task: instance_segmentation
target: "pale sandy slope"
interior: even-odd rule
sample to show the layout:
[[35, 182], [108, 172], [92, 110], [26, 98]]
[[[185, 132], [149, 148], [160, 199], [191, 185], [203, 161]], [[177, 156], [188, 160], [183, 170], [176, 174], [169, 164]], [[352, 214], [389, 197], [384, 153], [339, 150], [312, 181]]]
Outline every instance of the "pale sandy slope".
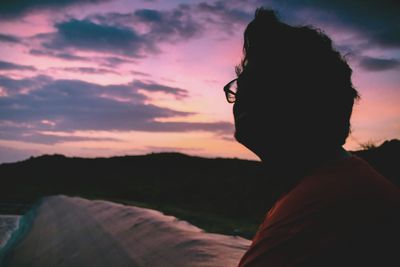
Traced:
[[94, 266], [98, 267], [107, 266], [117, 267], [128, 266], [216, 266], [236, 266], [239, 260], [251, 242], [243, 238], [206, 233], [194, 226], [170, 216], [166, 216], [157, 211], [135, 207], [121, 205], [104, 201], [91, 201], [80, 198], [73, 198], [62, 196], [48, 197], [38, 206], [30, 221], [28, 217], [20, 224], [25, 224], [25, 232], [20, 242], [15, 242], [15, 235], [12, 246], [9, 245], [1, 266], [28, 266], [33, 267], [62, 266]]

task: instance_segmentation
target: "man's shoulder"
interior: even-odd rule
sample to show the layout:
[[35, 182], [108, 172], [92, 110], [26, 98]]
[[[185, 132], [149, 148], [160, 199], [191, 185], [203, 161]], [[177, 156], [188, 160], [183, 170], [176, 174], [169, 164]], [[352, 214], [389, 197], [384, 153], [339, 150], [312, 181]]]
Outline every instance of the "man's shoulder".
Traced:
[[399, 196], [399, 189], [387, 179], [375, 170], [372, 166], [362, 159], [356, 156], [352, 156], [326, 165], [319, 168], [304, 178], [288, 195], [305, 197], [307, 194], [311, 197], [319, 197], [328, 200], [331, 198], [338, 200], [343, 198], [346, 199], [351, 199], [367, 197], [370, 199], [377, 197], [383, 197], [388, 195]]
[[[397, 255], [391, 243], [399, 237], [399, 219], [400, 203], [399, 190], [364, 161], [353, 156], [322, 167], [306, 177], [288, 193], [279, 200], [271, 210], [257, 232], [251, 248], [244, 257], [243, 262], [308, 262], [303, 266], [318, 266], [325, 265], [326, 259], [337, 260], [330, 266], [342, 266], [349, 258], [358, 263], [345, 265], [359, 266], [361, 262], [369, 263], [370, 259], [374, 262], [385, 260], [389, 262], [394, 262], [393, 257]], [[390, 266], [373, 264], [373, 266]]]
[[275, 212], [277, 216], [293, 216], [297, 214], [312, 213], [318, 212], [321, 213], [327, 212], [336, 215], [348, 213], [367, 212], [377, 209], [391, 210], [400, 209], [400, 192], [398, 188], [375, 170], [364, 160], [355, 156], [351, 156], [331, 163], [316, 170], [301, 180], [299, 184], [292, 190], [278, 201]]

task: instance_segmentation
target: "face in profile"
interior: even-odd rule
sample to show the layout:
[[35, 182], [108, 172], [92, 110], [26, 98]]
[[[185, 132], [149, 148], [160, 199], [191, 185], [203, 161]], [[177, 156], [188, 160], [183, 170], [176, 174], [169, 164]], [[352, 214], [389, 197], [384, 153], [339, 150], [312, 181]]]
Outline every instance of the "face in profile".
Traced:
[[261, 157], [261, 141], [260, 132], [257, 131], [257, 123], [255, 118], [251, 112], [241, 107], [240, 101], [237, 103], [235, 102], [233, 110], [235, 125], [235, 133], [234, 135], [236, 140], [254, 153]]
[[280, 153], [281, 148], [288, 142], [285, 132], [288, 132], [287, 125], [288, 120], [284, 111], [285, 106], [284, 103], [280, 103], [280, 99], [275, 97], [275, 94], [266, 93], [267, 90], [277, 87], [270, 80], [261, 78], [250, 72], [247, 68], [241, 73], [237, 79], [232, 81], [226, 85], [224, 89], [228, 102], [233, 104], [233, 113], [235, 125], [235, 139], [262, 159], [266, 159], [269, 155]]
[[235, 126], [235, 139], [260, 157], [262, 156], [262, 148], [265, 142], [266, 133], [264, 132], [265, 126], [262, 122], [260, 114], [254, 106], [259, 105], [251, 93], [251, 88], [247, 88], [248, 86], [244, 76], [240, 75], [238, 79], [234, 80], [227, 84], [224, 89], [227, 97], [228, 102], [233, 103], [233, 111]]

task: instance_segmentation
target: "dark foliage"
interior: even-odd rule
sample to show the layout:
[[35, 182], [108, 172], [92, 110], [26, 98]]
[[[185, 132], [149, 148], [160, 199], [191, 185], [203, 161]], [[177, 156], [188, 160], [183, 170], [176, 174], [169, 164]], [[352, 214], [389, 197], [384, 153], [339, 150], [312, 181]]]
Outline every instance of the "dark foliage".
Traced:
[[[177, 153], [161, 153], [142, 156], [131, 156], [89, 159], [81, 158], [70, 158], [60, 155], [46, 155], [15, 163], [1, 164], [0, 169], [1, 186], [0, 191], [0, 213], [23, 213], [28, 206], [41, 196], [58, 194], [77, 195], [92, 198], [116, 199], [146, 203], [156, 207], [160, 205], [173, 207], [192, 212], [229, 219], [233, 222], [238, 221], [244, 221], [255, 225], [259, 224], [272, 203], [272, 198], [268, 195], [264, 176], [260, 162], [235, 159], [209, 159], [189, 156]], [[386, 141], [381, 147], [354, 153], [367, 161], [396, 185], [400, 186], [400, 140]]]

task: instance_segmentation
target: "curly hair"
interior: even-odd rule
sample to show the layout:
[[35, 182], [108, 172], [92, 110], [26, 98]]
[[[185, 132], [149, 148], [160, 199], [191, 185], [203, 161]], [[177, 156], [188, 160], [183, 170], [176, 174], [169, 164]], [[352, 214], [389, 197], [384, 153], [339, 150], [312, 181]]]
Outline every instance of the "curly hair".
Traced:
[[256, 10], [254, 20], [250, 22], [244, 33], [243, 58], [240, 65], [236, 66], [236, 71], [238, 78], [239, 89], [244, 88], [252, 92], [259, 113], [268, 112], [265, 108], [268, 104], [276, 110], [283, 110], [278, 106], [285, 102], [286, 112], [291, 114], [281, 119], [289, 120], [290, 125], [283, 129], [291, 132], [296, 125], [296, 136], [306, 141], [312, 139], [314, 143], [336, 146], [343, 145], [350, 131], [350, 119], [354, 102], [360, 97], [351, 80], [352, 70], [339, 52], [334, 49], [330, 38], [321, 31], [310, 26], [291, 26], [280, 21], [273, 10], [261, 8]]

